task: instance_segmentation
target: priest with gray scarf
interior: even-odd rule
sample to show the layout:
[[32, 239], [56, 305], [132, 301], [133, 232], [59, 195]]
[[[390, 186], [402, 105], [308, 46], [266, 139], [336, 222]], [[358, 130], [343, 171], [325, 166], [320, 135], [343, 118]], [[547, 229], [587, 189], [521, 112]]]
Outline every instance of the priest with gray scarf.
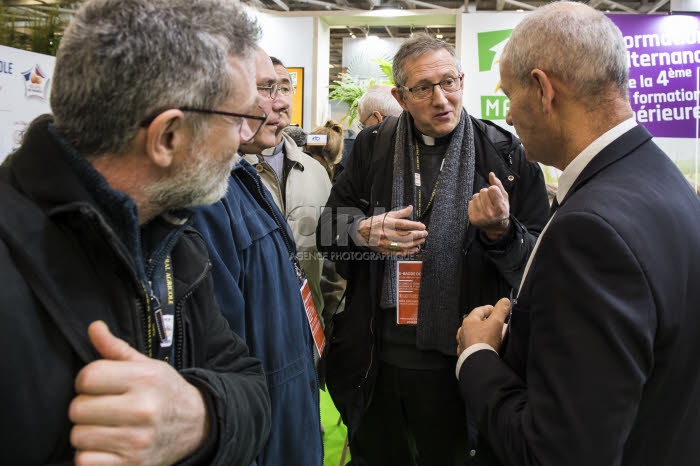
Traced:
[[[516, 291], [530, 252], [550, 212], [543, 175], [538, 165], [526, 160], [519, 140], [511, 133], [491, 123], [471, 117], [461, 105], [465, 79], [453, 47], [424, 34], [417, 34], [403, 43], [393, 60], [394, 96], [404, 110], [402, 115], [363, 130], [357, 137], [347, 167], [334, 186], [320, 220], [317, 234], [318, 248], [331, 258], [350, 259], [340, 264], [348, 283], [345, 311], [334, 317], [334, 337], [329, 343], [326, 380], [330, 393], [348, 427], [352, 465], [464, 465], [470, 457], [468, 426], [478, 420], [468, 420], [454, 374], [456, 359], [456, 332], [466, 311], [486, 302], [493, 302]], [[409, 300], [417, 303], [416, 317], [405, 318], [405, 282], [401, 282], [404, 261], [420, 262], [419, 284]]]
[[[426, 239], [421, 257], [423, 261], [420, 287], [416, 343], [418, 348], [436, 350], [449, 354], [453, 351], [454, 343], [453, 339], [454, 329], [460, 325], [462, 312], [459, 306], [457, 293], [445, 293], [444, 290], [457, 289], [460, 285], [460, 281], [463, 255], [453, 253], [460, 249], [464, 241], [469, 220], [466, 209], [460, 207], [468, 204], [472, 194], [475, 161], [473, 128], [471, 124], [464, 124], [470, 119], [463, 109], [459, 123], [452, 134], [438, 175], [439, 183], [433, 188], [436, 192], [432, 207], [421, 219], [427, 224], [426, 215], [440, 220], [430, 222], [430, 234]], [[392, 205], [400, 206], [413, 204], [413, 185], [417, 171], [412, 157], [407, 159], [406, 154], [415, 154], [418, 143], [411, 130], [410, 113], [404, 112], [399, 118], [393, 157]], [[400, 256], [389, 255], [385, 260], [381, 306], [385, 309], [395, 309], [397, 305], [397, 262]], [[400, 260], [419, 259], [415, 253]]]

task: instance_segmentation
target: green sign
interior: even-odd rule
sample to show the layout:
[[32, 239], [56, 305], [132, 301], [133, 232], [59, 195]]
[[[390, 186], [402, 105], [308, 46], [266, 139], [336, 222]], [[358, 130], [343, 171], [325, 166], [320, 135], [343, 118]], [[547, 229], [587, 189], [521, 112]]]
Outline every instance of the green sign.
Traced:
[[509, 109], [509, 99], [504, 95], [489, 95], [491, 96], [481, 95], [481, 114], [483, 119], [490, 120], [503, 120], [505, 119]]
[[500, 56], [500, 51], [505, 44], [506, 40], [510, 37], [513, 29], [508, 29], [504, 30], [493, 31], [478, 33], [477, 35], [479, 62], [479, 72], [490, 71], [495, 63], [495, 58], [497, 54]]

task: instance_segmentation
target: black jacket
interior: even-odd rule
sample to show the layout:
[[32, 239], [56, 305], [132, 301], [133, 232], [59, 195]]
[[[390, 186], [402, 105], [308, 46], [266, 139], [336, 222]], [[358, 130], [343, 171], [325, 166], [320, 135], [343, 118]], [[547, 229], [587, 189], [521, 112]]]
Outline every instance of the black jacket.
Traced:
[[[4, 376], [0, 384], [0, 421], [1, 463], [16, 465], [71, 464], [74, 453], [70, 444], [69, 404], [74, 397], [74, 379], [81, 368], [98, 357], [87, 337], [87, 325], [96, 320], [104, 320], [112, 332], [143, 353], [148, 354], [146, 295], [137, 262], [141, 260], [136, 219], [114, 213], [132, 211], [134, 203], [121, 194], [124, 205], [114, 205], [120, 194], [109, 189], [102, 177], [75, 153], [71, 154], [50, 131], [50, 119], [43, 117], [32, 123], [21, 146], [0, 168], [0, 322], [0, 340], [3, 350], [1, 367]], [[268, 437], [270, 417], [269, 400], [260, 362], [248, 356], [247, 347], [229, 328], [214, 300], [207, 250], [199, 233], [185, 225], [175, 226], [159, 217], [141, 229], [140, 234], [153, 240], [152, 254], [144, 256], [155, 261], [170, 253], [174, 279], [175, 308], [174, 367], [203, 393], [210, 417], [210, 434], [204, 446], [182, 464], [221, 465], [249, 465]], [[153, 267], [146, 261], [146, 271]]]
[[[348, 231], [357, 217], [368, 217], [391, 209], [394, 137], [381, 131], [394, 132], [396, 119], [388, 118], [382, 124], [362, 131], [355, 141], [348, 165], [332, 189], [330, 197], [320, 219], [317, 234], [318, 248], [335, 260], [347, 258], [351, 260], [337, 262], [338, 270], [348, 279], [345, 311], [334, 316], [334, 334], [330, 342], [327, 355], [327, 384], [332, 397], [352, 435], [368, 405], [375, 378], [381, 319], [375, 317], [382, 284], [384, 262], [361, 255], [369, 251], [354, 244]], [[549, 209], [542, 171], [537, 164], [526, 161], [520, 141], [509, 132], [487, 121], [471, 118], [474, 129], [476, 161], [473, 192], [489, 186], [488, 175], [491, 170], [502, 182], [509, 195], [511, 228], [495, 243], [487, 243], [476, 228], [468, 228], [461, 253], [465, 255], [463, 266], [464, 286], [459, 290], [443, 290], [447, 293], [460, 292], [460, 305], [463, 314], [477, 306], [494, 303], [518, 287], [526, 262], [540, 232], [547, 221]]]
[[490, 351], [478, 351], [467, 358], [460, 370], [460, 389], [479, 424], [482, 439], [473, 464], [487, 465], [626, 466], [698, 466], [700, 459], [700, 288], [700, 199], [673, 161], [657, 147], [645, 127], [637, 125], [606, 145], [576, 177], [542, 237], [512, 312], [509, 330], [498, 355]]

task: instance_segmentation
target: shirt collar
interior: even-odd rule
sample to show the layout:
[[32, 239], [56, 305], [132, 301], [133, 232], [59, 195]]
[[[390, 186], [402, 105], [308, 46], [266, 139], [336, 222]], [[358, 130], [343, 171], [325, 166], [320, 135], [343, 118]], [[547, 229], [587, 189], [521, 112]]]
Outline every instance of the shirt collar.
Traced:
[[431, 137], [421, 133], [420, 135], [422, 139], [424, 144], [428, 146], [434, 146], [435, 144], [435, 138], [433, 137]]
[[283, 132], [283, 138], [281, 143], [277, 146], [263, 150], [260, 154], [252, 154], [250, 153], [242, 154], [244, 159], [249, 163], [254, 166], [263, 161], [262, 156], [268, 156], [273, 154], [276, 148], [281, 146], [283, 149], [285, 159], [294, 162], [292, 166], [304, 170], [304, 154], [301, 149], [297, 147], [293, 139], [287, 134]]
[[609, 130], [600, 136], [574, 158], [561, 174], [558, 181], [558, 185], [556, 197], [558, 203], [561, 203], [578, 177], [588, 164], [592, 161], [595, 156], [612, 142], [637, 125], [634, 118], [629, 118]]
[[283, 152], [284, 148], [284, 137], [279, 144], [273, 147], [265, 149], [260, 153], [265, 156], [276, 155], [277, 155]]

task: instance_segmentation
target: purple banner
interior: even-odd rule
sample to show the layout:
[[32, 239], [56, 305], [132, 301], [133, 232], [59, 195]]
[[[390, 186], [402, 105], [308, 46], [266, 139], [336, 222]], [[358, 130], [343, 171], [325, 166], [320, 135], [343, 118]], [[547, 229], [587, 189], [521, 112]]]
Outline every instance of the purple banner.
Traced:
[[698, 72], [700, 68], [700, 18], [695, 16], [677, 15], [660, 15], [656, 16], [613, 14], [608, 15], [622, 32], [627, 48], [630, 68], [629, 75], [629, 92], [630, 100], [637, 122], [643, 124], [655, 137], [696, 138], [696, 122], [700, 117], [698, 82]]

